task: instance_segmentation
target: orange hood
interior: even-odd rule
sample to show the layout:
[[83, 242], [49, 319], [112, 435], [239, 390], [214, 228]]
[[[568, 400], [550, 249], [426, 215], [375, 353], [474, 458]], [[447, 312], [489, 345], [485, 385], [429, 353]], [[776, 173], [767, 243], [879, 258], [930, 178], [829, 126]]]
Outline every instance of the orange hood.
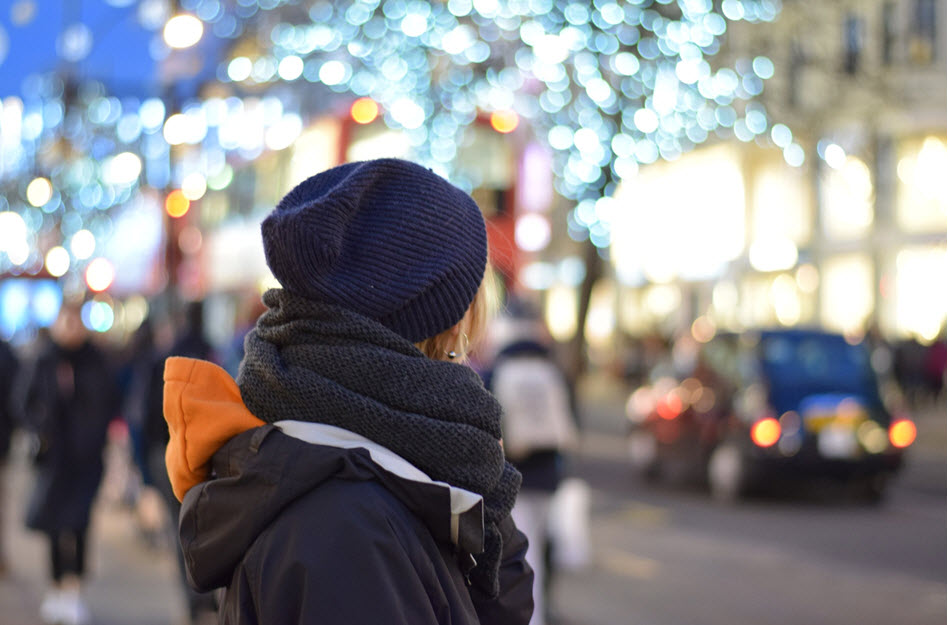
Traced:
[[165, 457], [169, 478], [175, 495], [180, 502], [190, 488], [207, 479], [212, 456], [228, 440], [246, 430], [264, 425], [263, 421], [254, 416], [244, 405], [236, 382], [224, 369], [210, 362], [190, 358], [170, 357], [165, 362], [163, 410], [169, 428], [170, 438]]

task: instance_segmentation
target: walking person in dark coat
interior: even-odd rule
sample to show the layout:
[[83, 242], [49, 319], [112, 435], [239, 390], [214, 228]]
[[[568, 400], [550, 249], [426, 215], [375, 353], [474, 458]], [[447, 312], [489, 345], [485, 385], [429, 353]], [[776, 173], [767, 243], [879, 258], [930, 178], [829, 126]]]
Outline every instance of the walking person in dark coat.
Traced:
[[23, 417], [40, 442], [36, 457], [36, 483], [28, 504], [27, 526], [46, 534], [50, 547], [52, 588], [42, 603], [41, 616], [45, 623], [87, 624], [91, 618], [79, 592], [85, 570], [87, 538], [91, 508], [103, 474], [103, 454], [109, 422], [116, 416], [118, 399], [113, 376], [104, 354], [89, 341], [89, 335], [82, 323], [79, 306], [73, 303], [65, 303], [51, 329], [51, 339], [40, 352], [24, 387]]
[[236, 382], [221, 368], [199, 360], [170, 358], [165, 371], [165, 413], [172, 434], [166, 460], [176, 494], [184, 499], [179, 527], [191, 581], [200, 590], [226, 585], [220, 622], [225, 625], [281, 624], [526, 625], [532, 612], [532, 574], [524, 559], [527, 543], [510, 516], [521, 477], [502, 455], [499, 406], [464, 359], [470, 342], [478, 338], [485, 318], [486, 226], [472, 198], [429, 170], [401, 159], [344, 164], [308, 179], [291, 191], [261, 225], [267, 262], [282, 286], [263, 295], [268, 309], [245, 340], [246, 351]]
[[0, 578], [7, 573], [7, 564], [4, 540], [4, 524], [7, 492], [6, 485], [6, 464], [9, 453], [12, 434], [16, 425], [14, 413], [12, 393], [14, 388], [14, 383], [18, 370], [18, 359], [15, 352], [7, 342], [0, 340]]

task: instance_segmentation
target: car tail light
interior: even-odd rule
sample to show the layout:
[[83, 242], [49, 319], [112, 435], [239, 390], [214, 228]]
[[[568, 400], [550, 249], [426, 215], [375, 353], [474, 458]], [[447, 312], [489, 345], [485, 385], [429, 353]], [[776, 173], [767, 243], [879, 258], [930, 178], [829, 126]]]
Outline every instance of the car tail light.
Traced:
[[656, 411], [662, 419], [670, 420], [674, 419], [682, 412], [683, 406], [681, 398], [673, 392], [670, 392], [656, 404]]
[[769, 447], [774, 445], [780, 439], [781, 431], [781, 426], [778, 420], [771, 417], [767, 417], [756, 422], [751, 429], [751, 439], [758, 447]]
[[915, 440], [917, 435], [917, 430], [915, 424], [911, 421], [907, 419], [901, 419], [893, 422], [889, 428], [889, 440], [893, 446], [900, 449], [905, 448], [912, 444]]

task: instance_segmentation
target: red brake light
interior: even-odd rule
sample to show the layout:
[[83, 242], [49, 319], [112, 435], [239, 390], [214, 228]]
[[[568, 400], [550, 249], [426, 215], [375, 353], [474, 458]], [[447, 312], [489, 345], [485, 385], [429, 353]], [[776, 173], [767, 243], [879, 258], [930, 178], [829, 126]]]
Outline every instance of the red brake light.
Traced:
[[914, 423], [907, 419], [902, 419], [893, 422], [889, 428], [889, 439], [892, 445], [897, 448], [905, 448], [912, 444], [915, 440], [917, 435], [917, 429]]
[[676, 393], [669, 393], [656, 404], [656, 412], [664, 419], [670, 420], [676, 418], [682, 411], [683, 406], [681, 398]]

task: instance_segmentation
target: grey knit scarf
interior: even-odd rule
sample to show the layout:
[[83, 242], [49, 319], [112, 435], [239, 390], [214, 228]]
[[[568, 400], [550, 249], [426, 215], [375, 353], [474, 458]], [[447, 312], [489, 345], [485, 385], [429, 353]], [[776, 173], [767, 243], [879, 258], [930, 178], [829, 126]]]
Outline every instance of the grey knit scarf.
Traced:
[[520, 474], [505, 460], [500, 445], [500, 407], [472, 369], [455, 363], [431, 360], [423, 355], [411, 342], [375, 321], [346, 309], [301, 298], [281, 289], [271, 289], [262, 298], [268, 309], [245, 339], [245, 355], [237, 380], [244, 402], [252, 413], [267, 423], [287, 419], [327, 424], [351, 430], [393, 451], [435, 479], [482, 495], [485, 509], [485, 551], [476, 557], [478, 565], [471, 571], [471, 582], [493, 597], [499, 592], [498, 573], [503, 544], [497, 525], [511, 511], [520, 483]]

